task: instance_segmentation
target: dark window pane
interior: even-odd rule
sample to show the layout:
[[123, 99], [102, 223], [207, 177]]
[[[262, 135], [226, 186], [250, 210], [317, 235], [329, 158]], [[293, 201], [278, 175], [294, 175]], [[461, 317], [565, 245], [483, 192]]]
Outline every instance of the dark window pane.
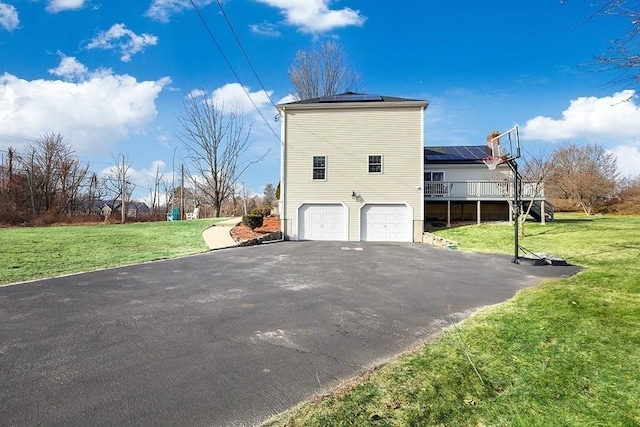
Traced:
[[324, 180], [326, 176], [325, 172], [326, 170], [326, 160], [325, 156], [313, 156], [313, 180]]
[[370, 173], [381, 173], [382, 171], [382, 156], [376, 155], [372, 156], [368, 157], [369, 162], [368, 169]]

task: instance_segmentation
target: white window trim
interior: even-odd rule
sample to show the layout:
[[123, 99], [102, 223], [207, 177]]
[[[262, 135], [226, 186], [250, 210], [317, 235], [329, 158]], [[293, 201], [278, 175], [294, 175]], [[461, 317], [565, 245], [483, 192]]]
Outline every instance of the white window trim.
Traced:
[[[328, 156], [326, 155], [313, 155], [311, 160], [312, 166], [312, 182], [320, 182], [327, 181], [328, 169]], [[318, 179], [314, 178], [314, 172], [316, 168], [314, 164], [314, 158], [316, 158], [317, 157], [323, 157], [324, 159], [324, 178], [322, 179]]]
[[[379, 154], [374, 154], [376, 155], [367, 155], [367, 170], [368, 174], [379, 175], [384, 173], [384, 156]], [[379, 156], [380, 158], [380, 172], [371, 172], [370, 169], [371, 163], [369, 158], [375, 156]]]
[[[424, 171], [423, 175], [423, 179], [426, 174], [430, 174], [432, 178], [434, 173], [441, 173], [443, 178], [442, 181], [446, 181], [445, 171], [443, 170], [434, 170], [432, 171]], [[430, 180], [432, 181], [426, 181], [425, 179], [425, 182], [442, 182], [440, 181], [436, 181]]]

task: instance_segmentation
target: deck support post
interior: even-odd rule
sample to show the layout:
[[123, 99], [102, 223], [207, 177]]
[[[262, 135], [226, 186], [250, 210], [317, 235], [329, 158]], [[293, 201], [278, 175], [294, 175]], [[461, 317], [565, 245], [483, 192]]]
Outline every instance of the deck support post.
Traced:
[[451, 202], [449, 199], [447, 202], [447, 227], [450, 228], [451, 226]]
[[479, 199], [477, 202], [477, 225], [480, 225], [481, 223], [481, 202]]

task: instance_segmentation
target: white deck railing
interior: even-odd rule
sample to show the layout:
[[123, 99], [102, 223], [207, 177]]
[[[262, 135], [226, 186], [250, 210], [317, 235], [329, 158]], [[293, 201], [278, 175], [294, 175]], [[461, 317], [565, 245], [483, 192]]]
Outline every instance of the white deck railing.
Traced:
[[[504, 181], [500, 182], [494, 181], [443, 181], [437, 182], [432, 181], [428, 182], [424, 182], [424, 197], [440, 197], [449, 199], [470, 200], [484, 199], [487, 200], [503, 200], [507, 198], [513, 198], [513, 183]], [[540, 199], [544, 198], [544, 185], [526, 181], [521, 183], [521, 199]]]

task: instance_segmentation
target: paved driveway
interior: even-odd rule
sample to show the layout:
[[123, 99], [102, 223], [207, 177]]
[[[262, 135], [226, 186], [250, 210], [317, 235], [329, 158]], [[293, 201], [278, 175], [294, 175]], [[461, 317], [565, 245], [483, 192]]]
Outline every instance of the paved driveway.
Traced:
[[504, 301], [520, 289], [538, 283], [543, 276], [574, 274], [573, 267], [532, 267], [510, 264], [510, 257], [461, 253], [416, 244], [353, 244], [333, 242], [288, 242], [262, 246], [224, 250], [179, 259], [138, 265], [0, 288], [0, 419], [3, 425], [255, 425], [265, 418], [417, 344], [476, 307]]

